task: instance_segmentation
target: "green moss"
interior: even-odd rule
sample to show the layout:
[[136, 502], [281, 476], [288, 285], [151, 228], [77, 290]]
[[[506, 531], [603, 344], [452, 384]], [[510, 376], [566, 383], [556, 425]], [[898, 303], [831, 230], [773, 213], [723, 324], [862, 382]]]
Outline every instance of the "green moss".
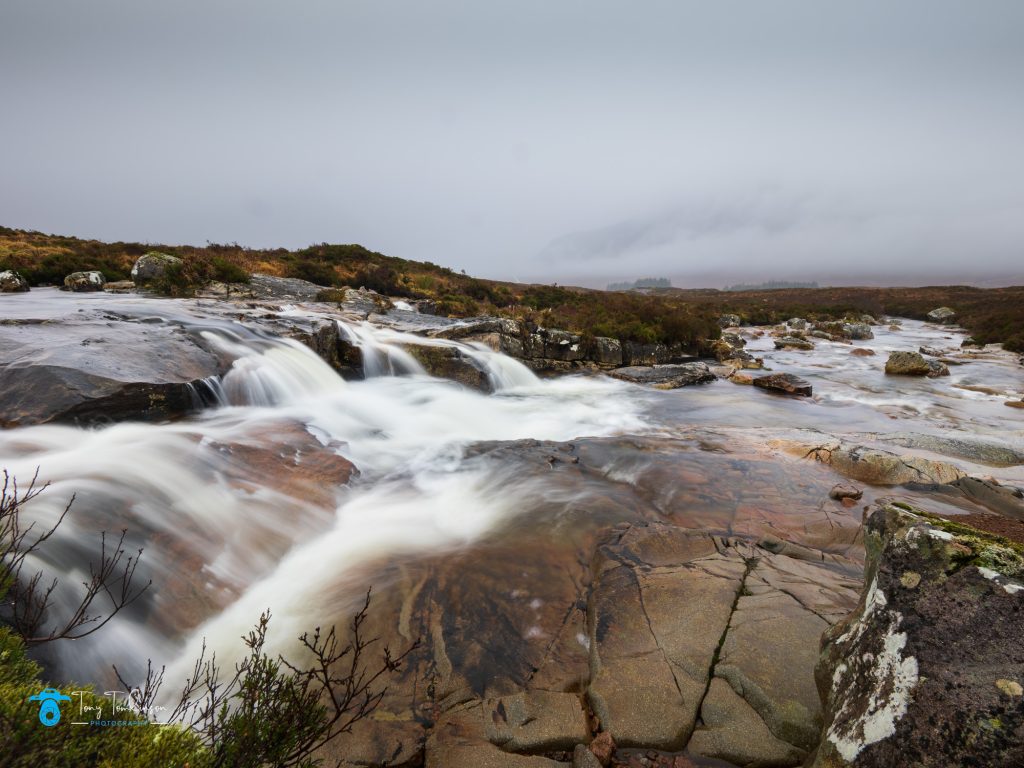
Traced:
[[951, 559], [959, 567], [970, 566], [985, 567], [1011, 577], [1024, 574], [1024, 544], [955, 521], [914, 507], [905, 502], [891, 502], [890, 506], [909, 512], [919, 517], [935, 528], [954, 535], [958, 543], [966, 547], [969, 551], [951, 553]]
[[[45, 687], [54, 687], [41, 680], [39, 666], [26, 657], [22, 641], [6, 627], [0, 627], [0, 723], [4, 724], [4, 765], [28, 768], [80, 768], [84, 766], [137, 766], [141, 768], [188, 765], [198, 768], [209, 764], [209, 755], [194, 735], [176, 726], [145, 725], [114, 727], [72, 726], [79, 708], [101, 707], [101, 712], [111, 713], [110, 697], [96, 696], [89, 687], [72, 684], [57, 687], [73, 700], [63, 705], [61, 722], [52, 727], [43, 726], [38, 719], [39, 704], [28, 699]], [[139, 721], [138, 716], [118, 714], [116, 719]]]

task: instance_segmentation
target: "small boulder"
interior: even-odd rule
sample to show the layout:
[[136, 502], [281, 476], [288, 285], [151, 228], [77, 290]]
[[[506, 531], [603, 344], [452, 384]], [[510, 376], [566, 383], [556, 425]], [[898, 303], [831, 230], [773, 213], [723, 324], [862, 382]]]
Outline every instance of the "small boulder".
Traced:
[[4, 293], [25, 292], [30, 290], [28, 282], [18, 272], [11, 270], [0, 271], [0, 293]]
[[885, 374], [894, 375], [926, 376], [931, 373], [932, 369], [928, 362], [919, 352], [901, 351], [895, 351], [890, 354], [885, 366]]
[[798, 396], [812, 396], [812, 385], [805, 380], [795, 375], [786, 373], [777, 373], [758, 377], [753, 380], [754, 386], [772, 391]]
[[848, 499], [859, 500], [863, 495], [863, 491], [855, 486], [844, 484], [837, 484], [830, 490], [829, 497], [834, 500], [839, 500]]
[[880, 325], [881, 323], [875, 318], [869, 314], [865, 314], [861, 316], [860, 322], [870, 325]]
[[153, 251], [145, 254], [137, 259], [131, 270], [132, 281], [137, 285], [143, 285], [163, 277], [170, 268], [184, 264], [181, 259], [174, 256]]
[[806, 320], [801, 318], [791, 318], [788, 322], [789, 327], [796, 330], [805, 330], [808, 324]]
[[927, 362], [929, 369], [927, 376], [931, 378], [935, 378], [950, 375], [949, 369], [944, 361], [939, 360], [929, 359]]
[[89, 292], [102, 291], [106, 283], [104, 275], [99, 271], [83, 271], [71, 273], [65, 277], [62, 290], [76, 292]]
[[920, 346], [918, 351], [923, 355], [926, 355], [934, 357], [943, 357], [943, 352], [935, 348], [931, 347], [924, 346]]
[[928, 320], [936, 323], [947, 324], [953, 323], [956, 318], [956, 312], [951, 308], [943, 306], [930, 311], [927, 315]]
[[803, 350], [814, 350], [814, 344], [810, 341], [792, 336], [787, 336], [778, 339], [774, 342], [776, 349], [793, 348]]
[[1004, 402], [1004, 405], [1011, 407], [1018, 408], [1024, 408], [1024, 399], [1020, 400], [1008, 400]]

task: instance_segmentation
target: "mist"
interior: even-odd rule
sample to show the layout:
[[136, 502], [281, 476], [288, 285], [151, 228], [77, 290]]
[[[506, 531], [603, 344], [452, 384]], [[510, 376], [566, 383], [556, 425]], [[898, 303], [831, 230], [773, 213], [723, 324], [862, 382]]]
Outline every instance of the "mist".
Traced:
[[836, 5], [817, 2], [434, 2], [176, 2], [6, 0], [0, 10], [0, 225], [104, 239], [175, 243], [236, 242], [255, 247], [299, 247], [318, 242], [358, 242], [383, 253], [439, 263], [482, 277], [601, 286], [613, 280], [665, 275], [684, 287], [787, 278], [837, 283], [1024, 282], [1024, 151], [1024, 6], [1013, 1], [979, 3], [921, 0]]

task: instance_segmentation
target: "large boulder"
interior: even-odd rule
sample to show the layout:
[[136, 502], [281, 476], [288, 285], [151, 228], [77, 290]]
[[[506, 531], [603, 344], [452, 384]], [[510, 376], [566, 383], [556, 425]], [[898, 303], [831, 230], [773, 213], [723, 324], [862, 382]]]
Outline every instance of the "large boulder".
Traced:
[[974, 765], [1001, 768], [1024, 765], [1024, 648], [1019, 641], [1024, 629], [1024, 545], [908, 508], [903, 503], [892, 503], [874, 512], [865, 525], [867, 560], [864, 591], [855, 612], [826, 632], [816, 676], [825, 711], [822, 742], [812, 763], [813, 768], [886, 768], [899, 765], [925, 768]]
[[12, 270], [0, 271], [0, 293], [26, 292], [30, 289], [28, 281], [17, 272]]
[[93, 271], [83, 271], [71, 273], [65, 277], [62, 290], [77, 292], [89, 292], [102, 291], [107, 281], [101, 271]]
[[927, 315], [928, 320], [938, 323], [947, 324], [953, 323], [957, 317], [955, 310], [948, 307], [943, 306], [930, 311]]
[[153, 251], [145, 254], [137, 259], [131, 270], [131, 278], [136, 285], [145, 285], [164, 276], [169, 269], [183, 264], [182, 259], [171, 255]]
[[717, 379], [705, 363], [698, 362], [671, 365], [633, 366], [620, 368], [613, 370], [608, 374], [615, 378], [640, 384], [644, 384], [660, 389], [673, 389], [689, 385], [713, 382]]
[[810, 383], [798, 376], [786, 373], [777, 373], [758, 377], [753, 380], [754, 386], [771, 391], [785, 394], [808, 397], [812, 395], [812, 387]]

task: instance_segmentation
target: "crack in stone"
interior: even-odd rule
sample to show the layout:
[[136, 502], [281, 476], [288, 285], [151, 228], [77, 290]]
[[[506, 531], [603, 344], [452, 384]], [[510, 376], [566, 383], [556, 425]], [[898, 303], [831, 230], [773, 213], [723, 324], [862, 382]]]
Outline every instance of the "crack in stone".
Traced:
[[740, 599], [743, 595], [747, 579], [760, 560], [756, 557], [744, 558], [746, 568], [738, 585], [725, 627], [715, 649], [709, 666], [706, 684], [697, 706], [697, 715], [696, 724], [704, 725], [702, 714], [703, 704], [708, 695], [715, 675], [715, 671], [720, 659], [720, 655], [730, 628], [732, 619], [735, 614]]
[[677, 678], [673, 664], [662, 647], [659, 638], [653, 628], [649, 615], [647, 611], [643, 592], [643, 588], [635, 572], [632, 573], [636, 584], [640, 601], [640, 606], [646, 622], [649, 631], [654, 641], [656, 646], [661, 653], [665, 661], [668, 666], [681, 701], [683, 700], [683, 694]]

